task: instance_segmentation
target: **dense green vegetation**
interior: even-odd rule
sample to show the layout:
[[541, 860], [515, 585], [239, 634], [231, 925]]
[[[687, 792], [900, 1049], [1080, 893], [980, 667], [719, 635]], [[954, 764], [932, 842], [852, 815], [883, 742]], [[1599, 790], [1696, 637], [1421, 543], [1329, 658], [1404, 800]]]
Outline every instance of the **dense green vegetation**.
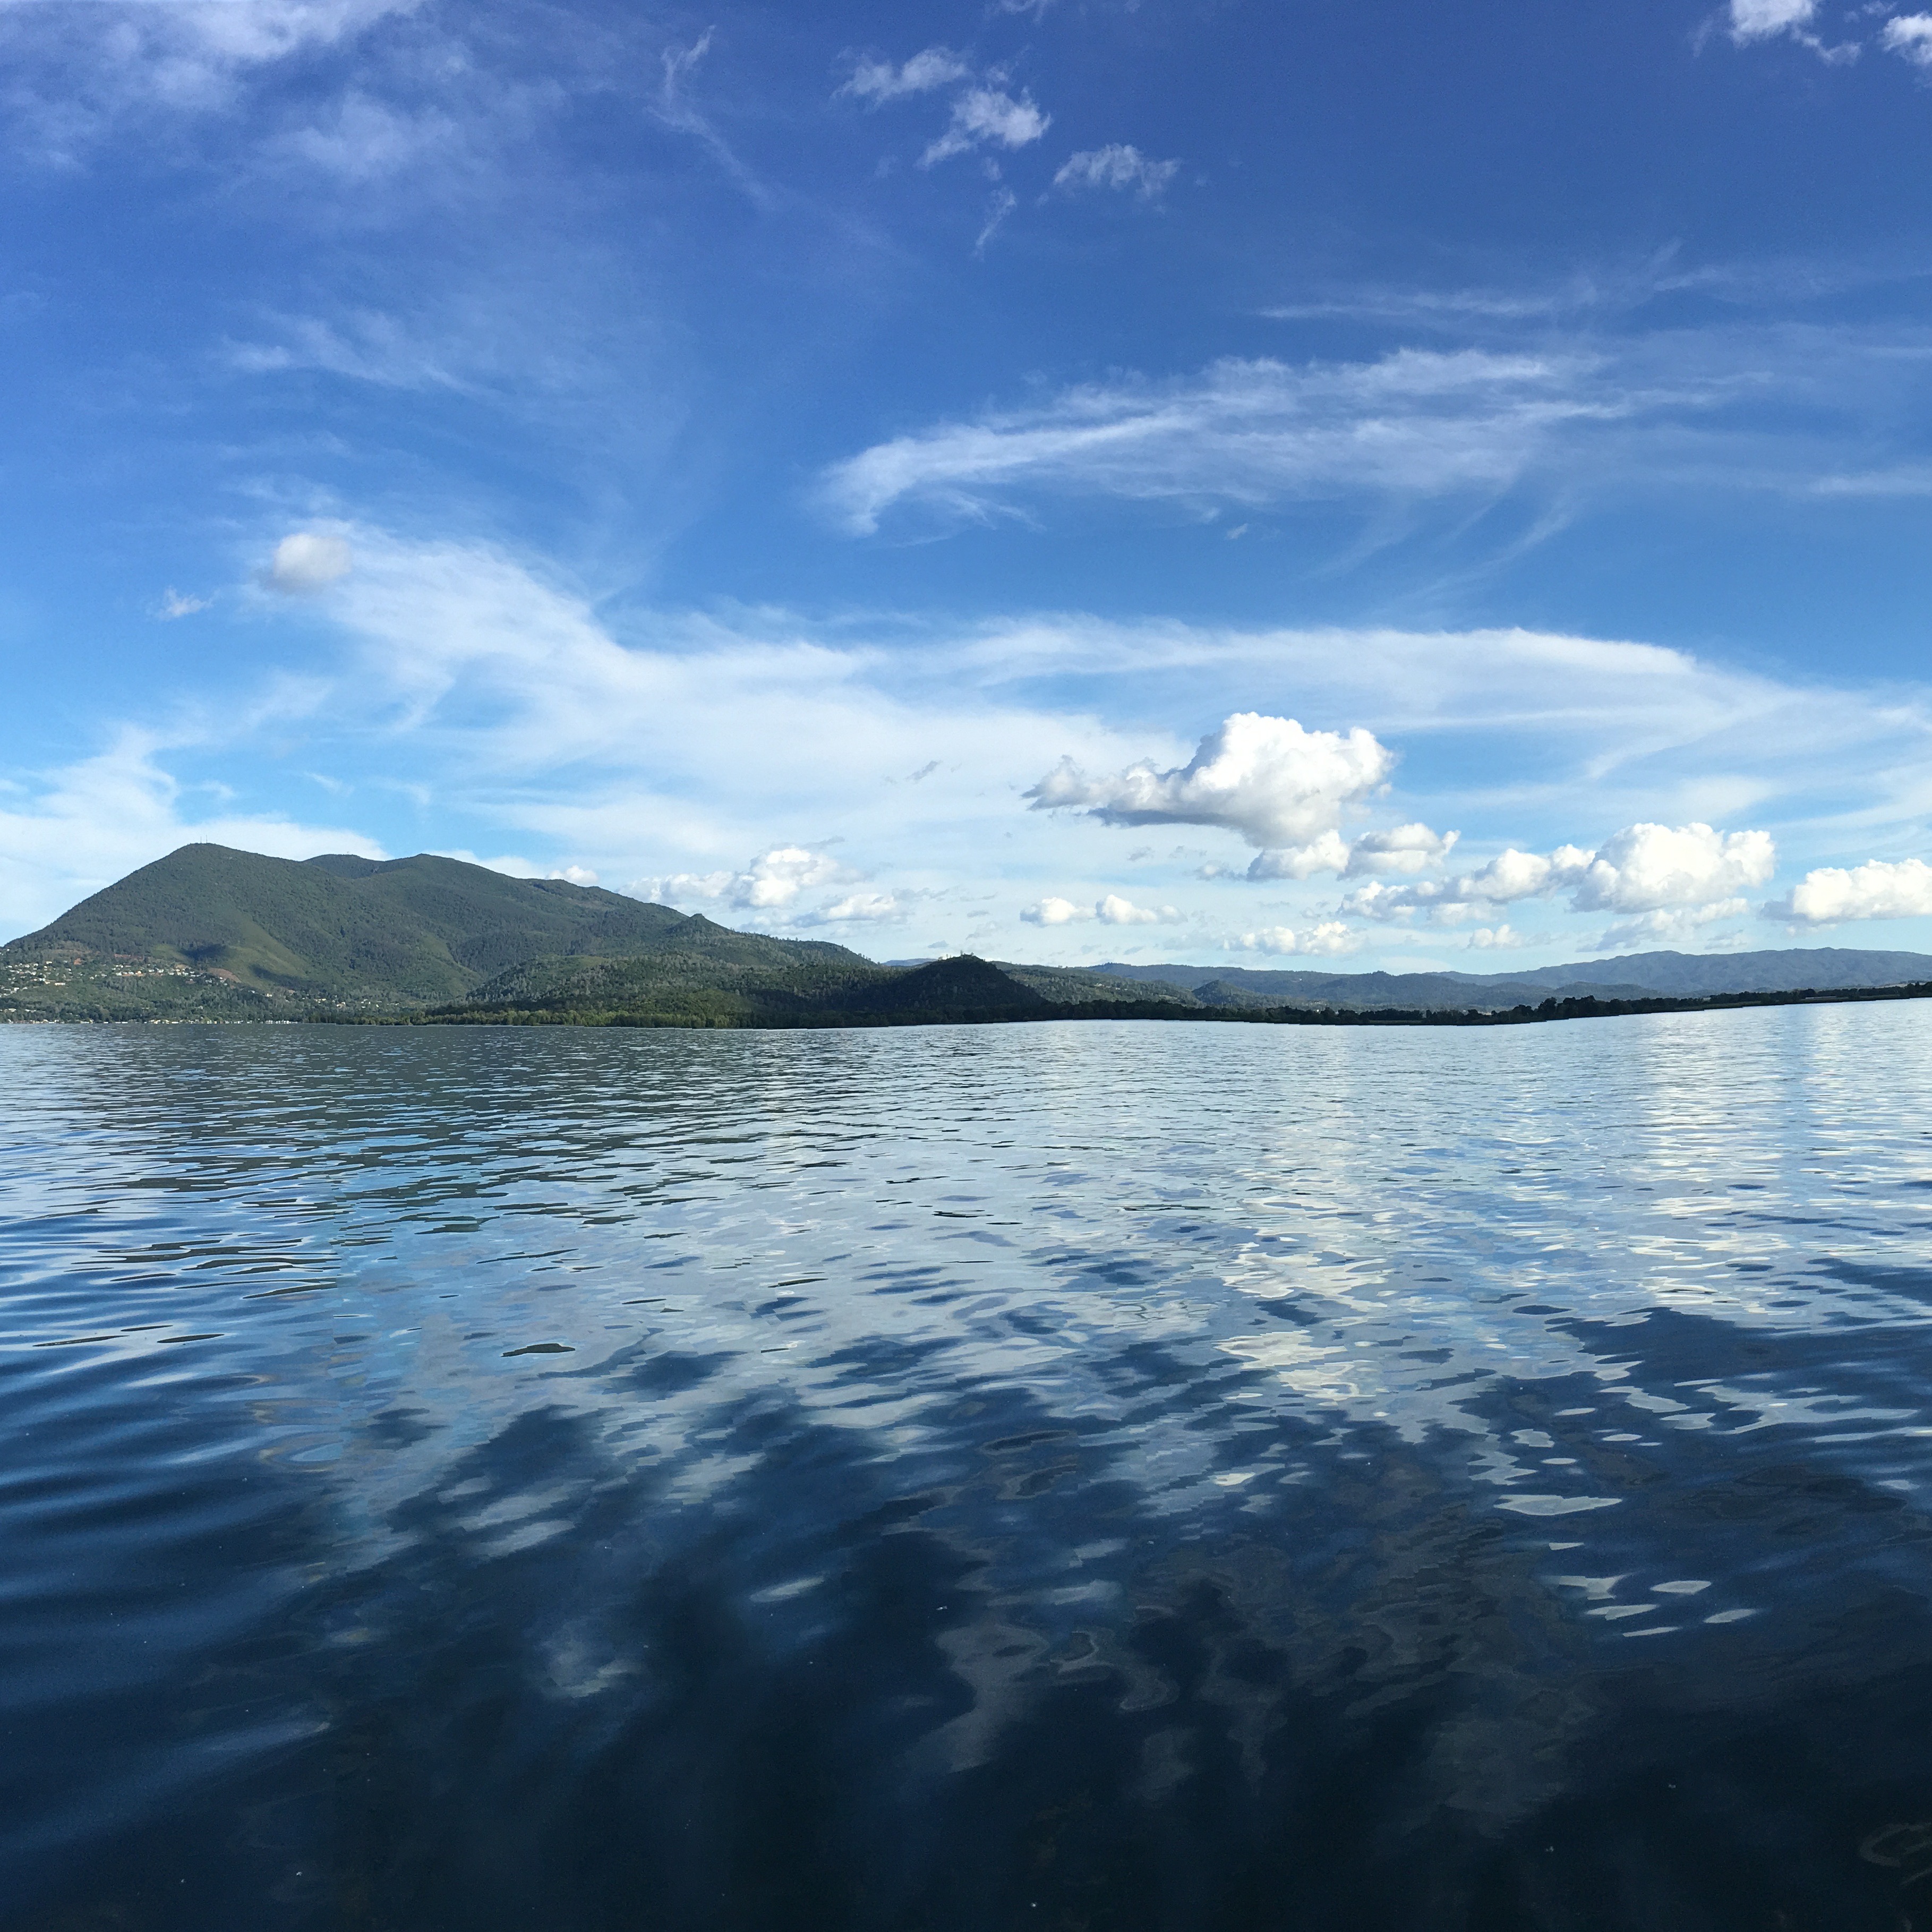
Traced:
[[1147, 1021], [1326, 1028], [1498, 1027], [1554, 1021], [1802, 1004], [1856, 1003], [1932, 998], [1932, 981], [1883, 988], [1823, 988], [1619, 1000], [1580, 996], [1521, 1004], [1504, 1010], [1183, 1004], [1172, 1000], [1112, 998], [1068, 1004], [1012, 1002], [1004, 988], [1017, 985], [989, 964], [962, 955], [903, 973], [892, 997], [882, 999], [847, 990], [814, 1000], [692, 995], [638, 999], [628, 1005], [460, 1004], [369, 1024], [736, 1028], [758, 1030], [1024, 1021]]
[[[547, 1024], [768, 1027], [871, 1024], [1049, 1016], [1060, 1010], [986, 962], [962, 955], [905, 970], [868, 966], [855, 970], [832, 960], [715, 962], [704, 950], [669, 944], [649, 957], [629, 960], [541, 960], [491, 983], [470, 1000], [433, 1010], [421, 1016], [425, 1024]], [[723, 938], [774, 948], [782, 943], [727, 933]]]

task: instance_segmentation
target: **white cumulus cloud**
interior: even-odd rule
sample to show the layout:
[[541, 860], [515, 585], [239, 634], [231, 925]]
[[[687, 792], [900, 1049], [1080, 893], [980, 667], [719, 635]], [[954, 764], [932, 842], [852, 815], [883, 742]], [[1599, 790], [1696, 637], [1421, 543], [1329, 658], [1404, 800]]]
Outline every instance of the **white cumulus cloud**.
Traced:
[[1023, 908], [1019, 916], [1023, 922], [1043, 927], [1057, 926], [1090, 919], [1094, 916], [1090, 910], [1076, 902], [1057, 896], [1048, 896]]
[[1348, 849], [1343, 870], [1345, 876], [1415, 874], [1444, 860], [1460, 836], [1454, 831], [1440, 835], [1420, 822], [1401, 825], [1385, 831], [1367, 833], [1356, 839]]
[[1759, 830], [1724, 834], [1702, 823], [1675, 828], [1654, 824], [1638, 824], [1621, 830], [1603, 844], [1578, 880], [1571, 899], [1573, 910], [1642, 913], [1708, 904], [1768, 881], [1775, 868], [1776, 849], [1769, 834]]
[[[1246, 869], [1245, 876], [1252, 880], [1305, 880], [1322, 872], [1346, 872], [1351, 860], [1351, 847], [1337, 831], [1330, 830], [1304, 844], [1260, 851]], [[1205, 878], [1231, 876], [1234, 868], [1212, 863], [1200, 868], [1199, 876]]]
[[1594, 852], [1565, 844], [1545, 856], [1510, 848], [1475, 872], [1440, 881], [1425, 880], [1391, 887], [1374, 880], [1344, 900], [1344, 912], [1385, 921], [1424, 912], [1437, 922], [1453, 924], [1481, 910], [1568, 890], [1572, 910], [1650, 915], [1703, 909], [1706, 917], [1730, 916], [1730, 902], [1742, 890], [1765, 884], [1775, 868], [1776, 849], [1769, 834], [1756, 830], [1725, 834], [1700, 822], [1676, 827], [1641, 822], [1616, 832]]
[[1108, 894], [1096, 903], [1094, 916], [1102, 923], [1118, 926], [1141, 924], [1170, 924], [1180, 922], [1184, 916], [1172, 906], [1142, 907], [1118, 895]]
[[1894, 862], [1870, 860], [1852, 868], [1822, 867], [1809, 872], [1785, 899], [1765, 906], [1765, 916], [1803, 926], [1823, 926], [1846, 920], [1932, 916], [1932, 866], [1916, 858]]
[[298, 532], [284, 538], [276, 546], [264, 578], [270, 588], [288, 594], [302, 594], [320, 590], [347, 576], [353, 564], [349, 543], [337, 535], [314, 532]]
[[1395, 755], [1361, 727], [1345, 732], [1307, 730], [1295, 720], [1244, 712], [1228, 716], [1218, 730], [1202, 739], [1188, 765], [1161, 771], [1148, 760], [1110, 774], [1090, 777], [1067, 758], [1025, 794], [1034, 810], [1074, 809], [1114, 824], [1192, 824], [1232, 830], [1253, 846], [1292, 854], [1313, 850], [1324, 868], [1342, 848], [1335, 831], [1342, 809], [1366, 798], [1393, 771]]
[[1155, 160], [1143, 154], [1132, 144], [1112, 143], [1096, 149], [1076, 152], [1057, 170], [1053, 185], [1064, 190], [1131, 190], [1146, 201], [1159, 198], [1180, 166], [1178, 160]]

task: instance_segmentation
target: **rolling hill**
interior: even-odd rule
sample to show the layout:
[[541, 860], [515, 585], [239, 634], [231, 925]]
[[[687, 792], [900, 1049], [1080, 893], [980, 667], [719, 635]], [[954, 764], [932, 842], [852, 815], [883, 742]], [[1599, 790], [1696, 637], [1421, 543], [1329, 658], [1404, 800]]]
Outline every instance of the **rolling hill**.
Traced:
[[184, 848], [86, 899], [47, 926], [0, 947], [0, 1010], [22, 1018], [295, 1018], [309, 1010], [403, 1010], [461, 999], [493, 979], [542, 958], [632, 956], [674, 940], [686, 956], [740, 967], [754, 959], [781, 970], [795, 961], [872, 972], [871, 963], [842, 947], [742, 935], [667, 908], [560, 880], [514, 879], [484, 867], [426, 854], [385, 862], [332, 854], [298, 862], [198, 844]]

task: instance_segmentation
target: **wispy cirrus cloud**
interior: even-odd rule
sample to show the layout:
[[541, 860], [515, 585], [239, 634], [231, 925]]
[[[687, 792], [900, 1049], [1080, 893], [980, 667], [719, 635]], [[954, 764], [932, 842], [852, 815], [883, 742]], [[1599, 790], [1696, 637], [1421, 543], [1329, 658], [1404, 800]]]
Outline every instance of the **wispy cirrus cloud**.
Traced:
[[308, 823], [280, 808], [250, 809], [221, 788], [188, 785], [164, 760], [185, 748], [191, 734], [179, 727], [169, 732], [131, 724], [118, 728], [99, 752], [47, 772], [21, 775], [0, 785], [0, 915], [10, 934], [39, 927], [75, 902], [184, 844], [200, 840], [272, 855], [300, 859], [332, 850], [380, 859], [389, 854], [363, 830], [336, 824]]
[[664, 126], [692, 137], [712, 157], [724, 174], [754, 206], [764, 209], [775, 206], [776, 198], [771, 188], [745, 163], [717, 128], [712, 116], [698, 106], [693, 85], [694, 74], [710, 51], [716, 30], [709, 27], [688, 46], [673, 45], [660, 50], [662, 80], [652, 108], [656, 117]]
[[80, 162], [116, 124], [130, 117], [162, 114], [203, 116], [228, 112], [255, 78], [355, 43], [380, 26], [416, 13], [422, 0], [182, 0], [182, 4], [154, 4], [154, 0], [106, 0], [91, 7], [10, 5], [0, 10], [0, 46], [6, 54], [10, 78], [0, 89], [0, 107], [21, 142], [43, 160], [69, 166]]
[[892, 509], [916, 505], [956, 520], [986, 520], [1021, 491], [1264, 505], [1288, 496], [1384, 490], [1426, 495], [1507, 489], [1521, 476], [1558, 424], [1622, 412], [1628, 402], [1594, 392], [1586, 361], [1528, 355], [1404, 350], [1372, 364], [1288, 364], [1270, 359], [1224, 359], [1192, 378], [1079, 386], [1042, 406], [940, 426], [872, 447], [832, 468], [824, 478], [820, 500], [848, 532], [869, 535]]
[[[1901, 325], [1724, 326], [1628, 336], [1576, 335], [1530, 349], [1398, 350], [1370, 361], [1289, 362], [1273, 358], [1224, 358], [1192, 375], [1160, 379], [1128, 376], [1066, 387], [1042, 402], [939, 423], [868, 447], [821, 472], [818, 506], [850, 535], [872, 535], [894, 517], [954, 527], [1024, 514], [1057, 497], [1168, 504], [1192, 516], [1320, 502], [1377, 506], [1486, 505], [1510, 495], [1565, 509], [1621, 496], [1656, 500], [1675, 490], [1802, 496], [1916, 494], [1928, 488], [1910, 427], [1932, 394], [1932, 329]], [[1562, 525], [1545, 514], [1528, 540]]]
[[1013, 152], [1039, 142], [1052, 124], [1052, 118], [1025, 90], [1010, 92], [1008, 70], [997, 66], [982, 72], [965, 56], [944, 45], [933, 45], [898, 63], [874, 56], [860, 56], [834, 96], [855, 98], [870, 107], [953, 88], [947, 124], [922, 152], [917, 164], [922, 169], [982, 147]]

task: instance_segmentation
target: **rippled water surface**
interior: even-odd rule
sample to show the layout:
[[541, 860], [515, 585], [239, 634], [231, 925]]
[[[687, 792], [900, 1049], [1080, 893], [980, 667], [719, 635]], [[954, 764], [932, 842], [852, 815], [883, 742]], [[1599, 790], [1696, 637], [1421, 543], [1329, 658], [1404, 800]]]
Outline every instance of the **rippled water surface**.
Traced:
[[1904, 1004], [1660, 1016], [1465, 1034], [1093, 1024], [813, 1034], [0, 1028], [0, 1923], [50, 1932], [957, 1928], [1884, 1928], [1932, 1924], [1932, 1007]]

